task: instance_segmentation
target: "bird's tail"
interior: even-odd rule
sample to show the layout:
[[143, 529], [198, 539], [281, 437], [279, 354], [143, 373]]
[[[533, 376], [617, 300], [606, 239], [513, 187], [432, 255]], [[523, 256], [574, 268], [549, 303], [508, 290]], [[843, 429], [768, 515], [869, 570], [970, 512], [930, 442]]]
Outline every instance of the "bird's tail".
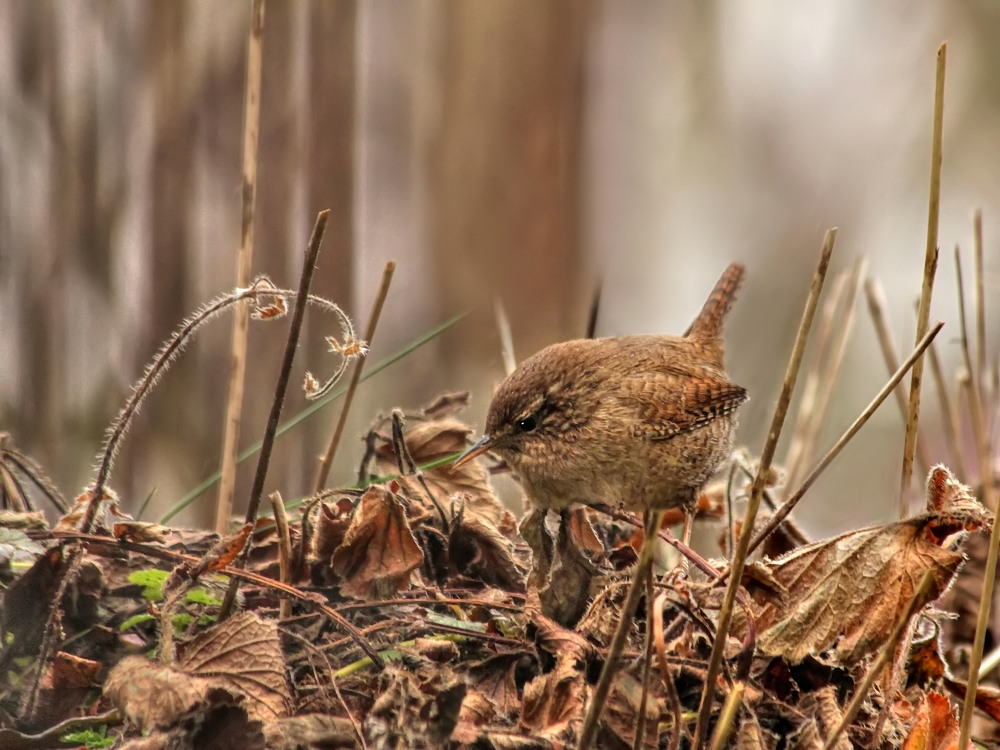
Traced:
[[745, 267], [738, 263], [731, 263], [723, 273], [699, 314], [686, 333], [687, 337], [697, 342], [707, 363], [723, 368], [724, 353], [723, 326], [727, 315], [735, 302], [738, 291], [745, 277]]
[[687, 335], [704, 340], [721, 339], [724, 321], [735, 301], [739, 289], [745, 277], [745, 267], [738, 263], [731, 263], [722, 275], [705, 303], [701, 311], [690, 327]]

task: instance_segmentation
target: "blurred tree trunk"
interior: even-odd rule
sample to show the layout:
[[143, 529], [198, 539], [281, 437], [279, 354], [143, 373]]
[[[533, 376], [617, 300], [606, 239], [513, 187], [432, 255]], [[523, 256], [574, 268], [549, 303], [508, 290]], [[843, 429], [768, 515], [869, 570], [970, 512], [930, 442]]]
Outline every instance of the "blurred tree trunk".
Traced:
[[[435, 272], [441, 286], [441, 315], [472, 306], [484, 309], [483, 288], [500, 293], [510, 317], [519, 358], [559, 338], [582, 335], [586, 304], [580, 290], [582, 260], [578, 232], [578, 186], [584, 46], [589, 3], [566, 1], [549, 2], [444, 3], [440, 8], [440, 113], [429, 157], [429, 248], [437, 257]], [[467, 343], [477, 355], [497, 353], [496, 341], [479, 337]]]

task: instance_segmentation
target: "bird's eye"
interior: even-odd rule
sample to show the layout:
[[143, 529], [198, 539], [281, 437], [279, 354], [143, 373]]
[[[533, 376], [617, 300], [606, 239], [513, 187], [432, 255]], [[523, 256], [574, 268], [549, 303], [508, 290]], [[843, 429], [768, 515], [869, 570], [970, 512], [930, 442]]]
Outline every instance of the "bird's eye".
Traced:
[[536, 419], [532, 416], [517, 421], [517, 428], [523, 432], [532, 432], [536, 427]]

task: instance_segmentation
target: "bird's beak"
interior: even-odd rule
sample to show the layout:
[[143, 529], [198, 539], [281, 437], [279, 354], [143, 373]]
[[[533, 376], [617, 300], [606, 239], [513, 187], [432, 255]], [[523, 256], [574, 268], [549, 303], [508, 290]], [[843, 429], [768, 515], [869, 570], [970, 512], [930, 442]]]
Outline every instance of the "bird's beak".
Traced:
[[471, 446], [456, 459], [452, 465], [453, 469], [458, 468], [468, 462], [481, 455], [492, 448], [492, 440], [491, 436], [487, 434]]

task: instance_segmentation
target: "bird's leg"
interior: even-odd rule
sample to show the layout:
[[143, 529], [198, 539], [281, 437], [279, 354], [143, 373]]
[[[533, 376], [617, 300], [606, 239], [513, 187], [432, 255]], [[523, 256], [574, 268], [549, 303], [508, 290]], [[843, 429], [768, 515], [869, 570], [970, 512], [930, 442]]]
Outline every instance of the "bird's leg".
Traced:
[[645, 589], [645, 581], [651, 574], [653, 559], [664, 510], [648, 509], [644, 515], [644, 538], [634, 575], [621, 610], [620, 620], [608, 648], [606, 659], [589, 705], [581, 734], [578, 750], [589, 750], [596, 736], [599, 721], [617, 670], [618, 663], [626, 641], [639, 600]]

